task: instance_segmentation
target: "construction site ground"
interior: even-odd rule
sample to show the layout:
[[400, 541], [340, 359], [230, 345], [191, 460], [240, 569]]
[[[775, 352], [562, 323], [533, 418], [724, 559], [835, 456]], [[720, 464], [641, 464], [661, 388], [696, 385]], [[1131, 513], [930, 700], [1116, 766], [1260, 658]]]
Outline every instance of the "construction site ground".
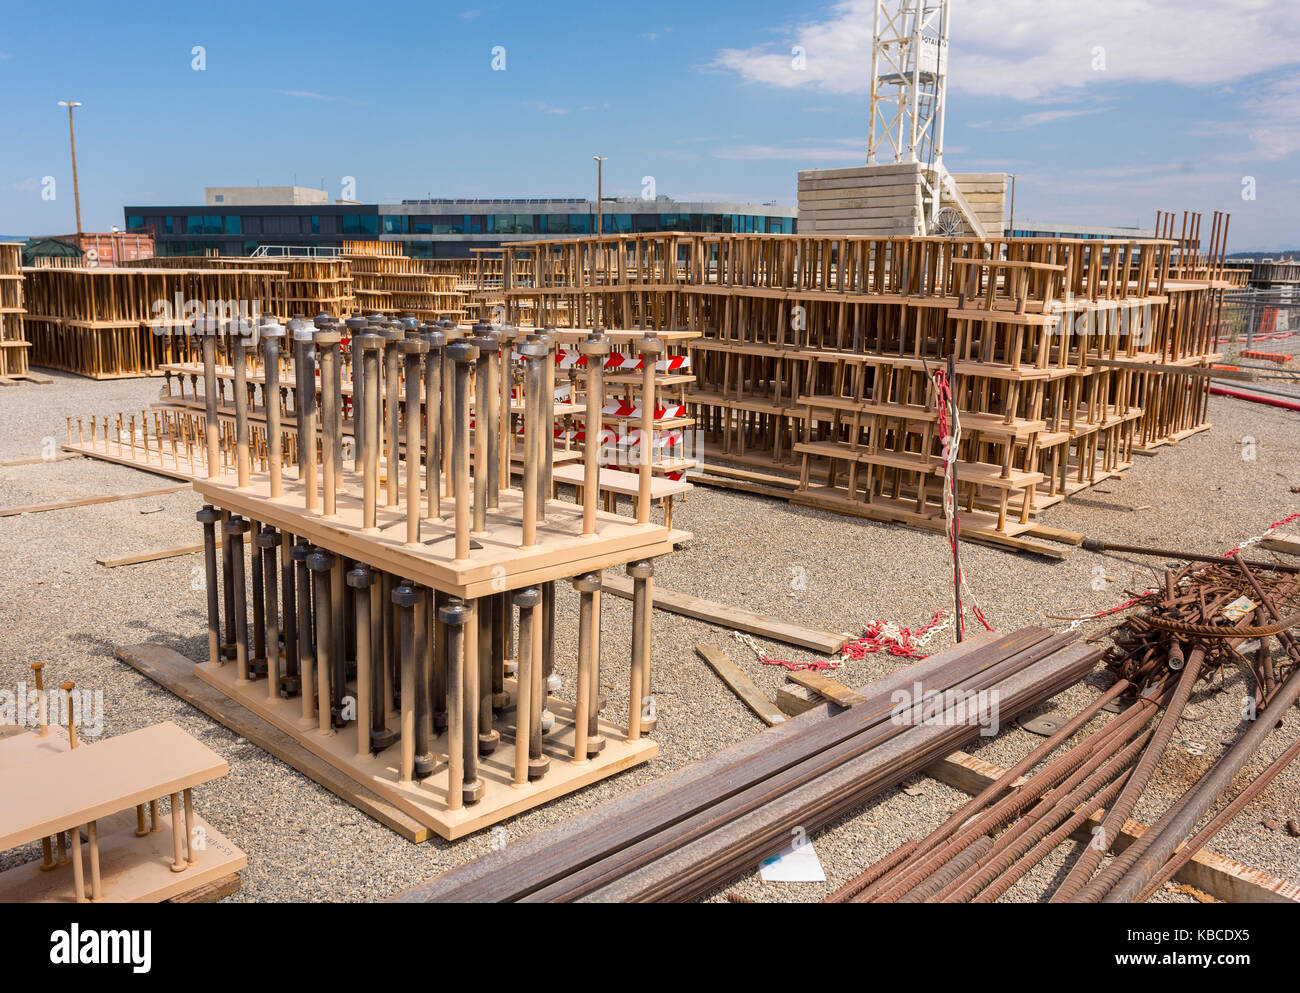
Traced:
[[[653, 619], [653, 688], [658, 715], [658, 759], [457, 842], [411, 843], [115, 659], [118, 646], [155, 641], [196, 660], [206, 654], [206, 615], [200, 554], [110, 569], [95, 560], [201, 541], [195, 494], [181, 493], [0, 519], [1, 686], [11, 690], [30, 680], [30, 662], [45, 661], [47, 676], [104, 694], [103, 734], [114, 735], [170, 719], [229, 760], [230, 775], [201, 791], [202, 813], [249, 855], [242, 888], [232, 900], [378, 900], [761, 731], [764, 726], [694, 653], [697, 642], [717, 645], [770, 696], [785, 679], [781, 666], [765, 666], [727, 630], [659, 611]], [[768, 498], [700, 487], [676, 506], [674, 523], [696, 537], [658, 569], [657, 585], [826, 630], [858, 634], [873, 619], [918, 629], [952, 603], [950, 554], [943, 536], [788, 505]], [[1209, 406], [1214, 428], [1135, 462], [1130, 470], [1047, 511], [1041, 522], [1110, 541], [1209, 552], [1224, 552], [1300, 508], [1300, 422], [1293, 412], [1217, 397]], [[993, 627], [1005, 632], [1029, 625], [1066, 626], [1048, 615], [1083, 616], [1119, 603], [1157, 579], [1165, 561], [1075, 550], [1064, 562], [963, 543], [962, 558], [971, 587]], [[757, 901], [815, 901], [899, 844], [940, 823], [966, 795], [922, 775], [810, 837], [827, 876], [826, 883], [769, 883], [752, 872], [727, 888]], [[66, 416], [144, 409], [158, 396], [159, 380], [94, 382], [53, 372], [49, 386], [27, 383], [0, 390], [0, 461], [37, 458], [64, 443]], [[1135, 817], [1148, 823], [1213, 761], [1238, 726], [1246, 684], [1239, 672], [1224, 672], [1197, 695]], [[1300, 767], [1292, 766], [1220, 834], [1211, 848], [1266, 873], [1300, 881], [1300, 840], [1286, 831], [1286, 820], [1300, 816]], [[159, 487], [167, 481], [126, 467], [78, 458], [0, 468], [0, 508]], [[1040, 739], [1014, 725], [968, 749], [982, 760], [1008, 767]], [[613, 723], [625, 723], [627, 652], [619, 647], [601, 660]], [[1062, 848], [1003, 898], [1031, 902], [1049, 894], [1070, 849]], [[844, 664], [831, 676], [854, 688], [907, 664], [905, 659], [877, 654]], [[557, 668], [571, 680], [577, 596], [562, 588]], [[606, 596], [602, 611], [610, 646], [630, 644], [630, 602]], [[1042, 708], [1070, 715], [1092, 699], [1107, 680], [1098, 673]], [[1253, 760], [1247, 772], [1257, 772], [1300, 733], [1299, 714]], [[777, 658], [806, 661], [824, 656], [760, 639], [763, 649]], [[39, 845], [0, 856], [0, 869], [39, 857]], [[952, 631], [941, 631], [929, 645], [932, 652], [952, 643]], [[1192, 900], [1166, 886], [1157, 900]], [[1107, 622], [1089, 622], [1082, 631], [1093, 634]]]

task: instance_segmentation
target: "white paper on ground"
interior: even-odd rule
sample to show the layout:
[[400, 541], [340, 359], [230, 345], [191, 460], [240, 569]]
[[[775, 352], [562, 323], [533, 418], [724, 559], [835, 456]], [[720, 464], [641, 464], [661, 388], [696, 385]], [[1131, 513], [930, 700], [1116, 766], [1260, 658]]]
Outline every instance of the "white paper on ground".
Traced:
[[826, 877], [811, 842], [805, 840], [797, 844], [793, 843], [778, 854], [766, 859], [759, 867], [760, 877], [765, 881], [802, 882], [818, 882], [825, 881]]

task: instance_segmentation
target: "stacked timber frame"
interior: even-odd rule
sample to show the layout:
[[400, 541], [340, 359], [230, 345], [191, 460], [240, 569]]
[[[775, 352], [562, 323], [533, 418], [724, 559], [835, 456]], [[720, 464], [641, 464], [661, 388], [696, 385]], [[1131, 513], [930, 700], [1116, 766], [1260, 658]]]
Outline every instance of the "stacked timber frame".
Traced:
[[1032, 515], [1130, 466], [1134, 452], [1169, 444], [1208, 428], [1206, 368], [1215, 361], [1214, 338], [1227, 281], [1222, 279], [1227, 217], [1216, 216], [1208, 253], [1201, 254], [1198, 238], [1122, 240], [655, 234], [514, 243], [502, 249], [506, 321], [528, 311], [547, 324], [693, 331], [687, 344], [694, 380], [685, 391], [686, 406], [710, 448], [710, 459], [797, 477], [794, 502], [941, 529], [945, 433], [934, 374], [954, 358], [953, 394], [961, 427], [957, 456], [957, 492], [965, 532], [1006, 539], [1033, 529]]
[[8, 379], [25, 377], [29, 371], [28, 352], [30, 345], [25, 336], [24, 327], [24, 278], [20, 267], [22, 245], [18, 243], [0, 244], [0, 378]]

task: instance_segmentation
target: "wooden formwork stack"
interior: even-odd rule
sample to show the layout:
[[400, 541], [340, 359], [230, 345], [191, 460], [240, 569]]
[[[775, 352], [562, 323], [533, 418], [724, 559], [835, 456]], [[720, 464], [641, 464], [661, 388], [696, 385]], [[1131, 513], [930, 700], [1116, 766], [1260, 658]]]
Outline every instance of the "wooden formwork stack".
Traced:
[[129, 266], [142, 268], [243, 270], [254, 273], [268, 273], [277, 277], [277, 293], [265, 301], [261, 312], [285, 320], [295, 316], [312, 316], [322, 312], [333, 315], [345, 315], [357, 305], [352, 290], [352, 279], [347, 260], [335, 258], [280, 256], [268, 258], [201, 256], [171, 256], [132, 261]]
[[507, 320], [531, 307], [541, 321], [698, 332], [688, 344], [694, 379], [685, 399], [716, 459], [798, 476], [796, 502], [937, 528], [944, 527], [945, 438], [952, 436], [946, 397], [950, 390], [959, 421], [956, 497], [964, 512], [963, 531], [1004, 540], [1033, 529], [1034, 513], [1129, 466], [1134, 449], [1168, 444], [1208, 427], [1205, 369], [1214, 360], [1213, 330], [1226, 281], [1220, 280], [1227, 218], [1216, 216], [1207, 254], [1199, 254], [1199, 220], [1188, 214], [1185, 237], [1140, 240], [875, 238], [766, 235], [651, 234], [520, 243], [502, 249], [505, 272], [527, 267], [528, 279], [502, 289]]
[[27, 376], [29, 367], [28, 352], [31, 346], [25, 335], [24, 277], [21, 268], [21, 255], [22, 245], [18, 243], [0, 243], [0, 378], [19, 378]]
[[356, 306], [366, 313], [378, 312], [387, 316], [410, 315], [422, 321], [434, 321], [444, 319], [460, 320], [464, 314], [464, 295], [457, 285], [457, 276], [430, 273], [421, 261], [401, 255], [401, 244], [393, 242], [345, 242], [344, 249], [351, 273]]
[[[158, 469], [189, 477], [208, 504], [203, 508], [210, 649], [198, 676], [289, 733], [307, 748], [448, 839], [460, 836], [654, 757], [649, 628], [653, 561], [688, 535], [651, 522], [649, 471], [630, 517], [598, 510], [600, 462], [595, 448], [583, 455], [584, 495], [577, 506], [551, 498], [554, 339], [481, 323], [468, 331], [412, 322], [349, 326], [322, 316], [314, 322], [290, 321], [288, 340], [279, 324], [199, 320], [204, 410], [167, 410], [150, 431], [113, 423], [88, 443], [110, 457], [125, 436], [128, 460], [156, 460]], [[599, 660], [615, 649], [600, 634], [602, 570], [624, 566], [635, 587], [627, 727], [605, 721]], [[593, 331], [577, 344], [590, 363], [587, 431], [600, 431], [604, 360], [614, 348], [609, 337]], [[578, 653], [570, 664], [556, 643], [556, 585], [571, 583], [579, 598]], [[344, 444], [343, 334], [354, 358], [352, 444]], [[231, 363], [233, 422], [219, 408], [218, 351]], [[657, 335], [640, 335], [636, 348], [651, 368], [666, 349]], [[248, 403], [250, 374], [259, 370], [264, 393], [260, 419]], [[282, 375], [298, 379], [291, 416], [283, 403]], [[522, 423], [522, 476], [509, 470]], [[88, 447], [82, 424], [75, 447]]]
[[134, 267], [46, 268], [24, 268], [28, 327], [33, 347], [31, 363], [98, 379], [128, 378], [159, 374], [159, 365], [175, 357], [186, 341], [183, 332], [195, 314], [210, 309], [255, 315], [283, 307], [285, 271], [264, 267], [255, 269]]

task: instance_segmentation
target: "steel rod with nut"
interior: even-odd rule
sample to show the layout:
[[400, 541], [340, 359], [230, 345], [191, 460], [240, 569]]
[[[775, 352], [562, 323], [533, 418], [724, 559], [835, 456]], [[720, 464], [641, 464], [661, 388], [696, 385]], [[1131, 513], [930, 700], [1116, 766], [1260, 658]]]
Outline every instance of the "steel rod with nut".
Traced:
[[368, 566], [359, 563], [348, 573], [347, 582], [354, 591], [353, 599], [356, 616], [356, 723], [357, 743], [356, 754], [360, 760], [370, 756], [371, 746], [370, 733], [371, 721], [372, 629], [370, 615], [370, 590], [374, 581], [374, 575]]
[[513, 603], [519, 610], [519, 640], [518, 663], [516, 675], [516, 724], [514, 770], [514, 785], [523, 786], [529, 782], [529, 758], [531, 738], [533, 671], [540, 661], [535, 657], [533, 632], [536, 616], [536, 610], [541, 600], [540, 591], [534, 586], [517, 591], [513, 596]]
[[296, 391], [295, 400], [298, 432], [299, 475], [304, 487], [304, 507], [309, 514], [318, 511], [317, 472], [317, 445], [316, 351], [313, 342], [313, 326], [300, 318], [294, 318], [287, 327], [293, 336], [295, 349]]
[[363, 527], [368, 531], [374, 531], [377, 527], [378, 472], [380, 428], [380, 366], [383, 340], [379, 335], [367, 333], [361, 337], [362, 371], [357, 384], [362, 387], [362, 395], [365, 408], [361, 418], [365, 435], [363, 482]]
[[496, 398], [491, 388], [490, 375], [491, 358], [497, 351], [496, 337], [488, 333], [488, 326], [481, 323], [475, 328], [476, 334], [471, 343], [476, 347], [475, 386], [475, 410], [472, 533], [482, 534], [486, 529], [486, 515], [489, 504], [490, 481], [493, 474], [493, 441], [496, 429], [490, 420], [491, 408]]
[[387, 618], [391, 615], [384, 595], [386, 588], [391, 598], [390, 577], [384, 572], [379, 582], [373, 582], [369, 589], [370, 613], [370, 678], [371, 712], [370, 749], [376, 754], [390, 747], [397, 739], [396, 731], [387, 726], [387, 716], [389, 700], [385, 635]]
[[595, 573], [586, 573], [573, 579], [572, 584], [580, 596], [577, 686], [574, 714], [575, 735], [574, 744], [574, 762], [584, 762], [588, 760], [589, 716], [591, 712], [593, 692], [598, 692], [598, 688], [593, 688], [593, 643], [596, 636], [594, 608], [594, 594], [601, 586], [599, 574]]
[[322, 469], [323, 514], [329, 518], [337, 515], [337, 494], [340, 484], [337, 462], [340, 436], [341, 398], [332, 387], [338, 372], [339, 348], [340, 336], [336, 331], [325, 329], [316, 331], [313, 338], [320, 364], [322, 441], [321, 465]]
[[443, 419], [443, 357], [447, 339], [445, 333], [435, 324], [425, 324], [424, 340], [428, 347], [425, 357], [424, 373], [425, 409], [425, 489], [427, 505], [426, 518], [432, 521], [441, 520], [441, 486], [442, 449], [445, 442], [442, 431]]
[[436, 765], [430, 738], [430, 706], [429, 691], [430, 687], [429, 644], [432, 633], [429, 623], [429, 604], [434, 600], [434, 591], [417, 587], [421, 601], [413, 607], [414, 677], [411, 684], [404, 681], [404, 686], [413, 687], [403, 694], [403, 700], [409, 695], [414, 695], [415, 717], [415, 748], [414, 771], [416, 778], [423, 780], [432, 775]]
[[203, 526], [206, 597], [207, 601], [209, 662], [214, 665], [220, 664], [220, 608], [218, 598], [218, 587], [215, 526], [220, 519], [220, 515], [211, 504], [205, 504], [196, 514], [196, 518]]
[[342, 373], [341, 344], [343, 326], [328, 314], [322, 311], [315, 316], [313, 323], [318, 332], [329, 332], [338, 336], [331, 346], [334, 359], [332, 367], [328, 372], [322, 368], [320, 380], [322, 398], [329, 394], [333, 412], [332, 420], [336, 422], [335, 437], [336, 441], [331, 450], [331, 454], [336, 492], [342, 488], [343, 475], [342, 432]]
[[552, 453], [554, 441], [555, 355], [559, 343], [554, 334], [554, 328], [549, 325], [544, 328], [542, 337], [547, 349], [547, 359], [544, 365], [543, 408], [544, 429], [542, 433], [544, 441], [542, 471], [542, 519], [545, 520], [545, 502], [551, 498], [553, 493], [553, 474], [554, 462]]
[[514, 342], [518, 334], [518, 329], [510, 326], [504, 326], [496, 329], [500, 347], [499, 404], [500, 415], [497, 447], [498, 458], [497, 477], [501, 488], [509, 488], [511, 479], [510, 456], [513, 442], [512, 403], [512, 387], [513, 373], [512, 354]]
[[295, 584], [298, 600], [297, 614], [300, 673], [301, 716], [304, 721], [310, 721], [314, 714], [315, 688], [315, 638], [312, 614], [312, 581], [308, 563], [311, 553], [311, 546], [303, 539], [294, 545], [291, 554], [295, 567]]
[[656, 400], [656, 388], [655, 377], [657, 360], [664, 350], [663, 341], [652, 331], [647, 331], [639, 344], [642, 358], [642, 375], [640, 459], [640, 473], [636, 506], [637, 524], [648, 524], [650, 520], [653, 440]]
[[425, 356], [429, 350], [429, 344], [420, 337], [412, 336], [400, 343], [405, 361], [405, 407], [406, 433], [405, 437], [406, 477], [406, 543], [413, 546], [418, 544], [420, 540], [421, 505], [420, 489], [422, 434], [421, 407], [421, 374]]
[[362, 336], [366, 334], [368, 321], [356, 310], [344, 323], [349, 337], [350, 371], [350, 382], [352, 389], [352, 408], [354, 473], [361, 474], [365, 472], [368, 433], [367, 428], [366, 384], [363, 373], [364, 362]]
[[[491, 338], [492, 344], [481, 346], [481, 352], [486, 358], [486, 364], [480, 368], [486, 373], [484, 386], [480, 394], [485, 405], [477, 407], [483, 420], [483, 432], [486, 442], [486, 509], [498, 509], [502, 476], [500, 472], [501, 428], [503, 419], [508, 422], [509, 416], [509, 406], [502, 407], [501, 396], [500, 335], [492, 334]], [[505, 478], [508, 484], [508, 474]]]
[[480, 757], [493, 754], [499, 742], [500, 734], [493, 726], [493, 713], [492, 702], [494, 658], [492, 653], [493, 645], [494, 614], [496, 597], [491, 595], [478, 598], [475, 602], [477, 617], [478, 701], [478, 744]]
[[586, 358], [587, 368], [583, 499], [583, 536], [596, 535], [596, 521], [601, 453], [601, 436], [603, 428], [604, 384], [604, 361], [611, 351], [610, 341], [599, 326], [580, 344], [579, 350]]
[[247, 370], [246, 334], [251, 325], [244, 318], [236, 318], [227, 325], [228, 330], [233, 374], [233, 389], [236, 418], [236, 454], [237, 486], [242, 489], [249, 485], [251, 460], [250, 455]]
[[230, 547], [234, 619], [234, 634], [237, 668], [237, 678], [242, 681], [249, 678], [249, 649], [246, 588], [245, 584], [244, 535], [248, 530], [248, 522], [236, 514], [226, 522], [223, 529], [225, 544]]
[[315, 547], [307, 561], [312, 573], [316, 612], [316, 630], [315, 634], [316, 656], [316, 669], [317, 723], [321, 732], [329, 732], [331, 723], [330, 680], [334, 652], [332, 622], [329, 606], [331, 602], [330, 573], [334, 559], [333, 553], [324, 548]]
[[206, 313], [195, 321], [195, 331], [201, 336], [204, 377], [205, 401], [205, 435], [208, 478], [215, 478], [219, 472], [220, 461], [219, 440], [219, 422], [217, 410], [218, 392], [216, 372], [217, 324], [215, 316], [210, 313]]
[[404, 783], [411, 782], [414, 774], [415, 754], [416, 695], [411, 689], [416, 682], [415, 638], [414, 633], [414, 612], [421, 604], [421, 595], [418, 589], [406, 579], [393, 592], [392, 599], [399, 613], [400, 645], [403, 693], [401, 702], [399, 780]]
[[452, 418], [452, 472], [455, 515], [455, 559], [458, 564], [469, 559], [471, 498], [469, 475], [469, 390], [470, 364], [475, 361], [478, 349], [471, 342], [461, 341], [447, 347], [447, 355], [454, 365], [454, 406]]
[[271, 525], [265, 525], [255, 537], [256, 554], [260, 554], [263, 560], [265, 647], [268, 701], [273, 702], [277, 700], [280, 692], [279, 603], [276, 554], [280, 544], [279, 535]]
[[280, 396], [280, 362], [281, 340], [284, 336], [284, 328], [272, 318], [259, 329], [263, 344], [264, 362], [264, 394], [266, 425], [266, 440], [268, 451], [269, 492], [272, 499], [277, 499], [283, 496], [282, 437]]
[[463, 796], [466, 803], [477, 802], [482, 797], [483, 783], [478, 774], [479, 760], [479, 726], [480, 688], [478, 646], [478, 612], [482, 608], [477, 600], [468, 600], [466, 604], [467, 613], [464, 629], [464, 648], [461, 661], [461, 669], [463, 673], [463, 730], [464, 780]]
[[649, 689], [647, 676], [649, 661], [651, 587], [654, 570], [653, 563], [647, 559], [628, 564], [627, 571], [633, 582], [632, 650], [631, 654], [628, 739], [634, 741], [640, 738], [642, 731], [642, 717], [649, 700]]
[[386, 506], [397, 506], [399, 502], [399, 474], [400, 418], [399, 395], [401, 358], [400, 344], [405, 338], [405, 333], [391, 322], [381, 332], [384, 343], [384, 389], [386, 409], [385, 414], [385, 440], [386, 456], [385, 469], [387, 482]]
[[522, 547], [529, 548], [535, 546], [539, 509], [545, 507], [539, 500], [541, 484], [541, 466], [544, 455], [544, 444], [542, 391], [544, 382], [543, 364], [549, 354], [541, 342], [529, 341], [520, 345], [518, 350], [525, 367], [524, 463], [523, 492]]
[[438, 611], [445, 640], [443, 652], [447, 674], [447, 701], [448, 723], [447, 732], [448, 776], [447, 807], [452, 810], [460, 809], [464, 802], [465, 759], [464, 708], [464, 670], [465, 628], [468, 617], [468, 611], [461, 599], [453, 598]]

